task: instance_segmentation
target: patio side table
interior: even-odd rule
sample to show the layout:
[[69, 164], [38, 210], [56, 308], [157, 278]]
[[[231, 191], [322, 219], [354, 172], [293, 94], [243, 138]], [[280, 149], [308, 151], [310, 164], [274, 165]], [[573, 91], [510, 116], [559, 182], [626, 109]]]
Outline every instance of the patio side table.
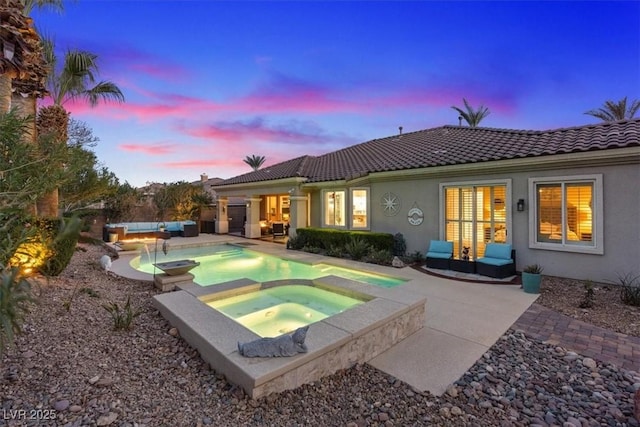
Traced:
[[472, 274], [476, 272], [476, 262], [471, 260], [451, 259], [450, 262], [450, 266], [451, 270], [461, 272], [468, 273], [472, 273]]

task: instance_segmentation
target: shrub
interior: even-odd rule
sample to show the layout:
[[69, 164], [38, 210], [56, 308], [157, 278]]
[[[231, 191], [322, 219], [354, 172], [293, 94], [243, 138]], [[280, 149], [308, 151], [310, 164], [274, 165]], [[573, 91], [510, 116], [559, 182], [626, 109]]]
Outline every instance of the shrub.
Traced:
[[393, 259], [393, 255], [391, 251], [384, 249], [371, 249], [369, 253], [366, 258], [367, 258], [367, 262], [383, 265], [391, 265]]
[[626, 273], [628, 274], [618, 276], [617, 283], [621, 286], [620, 295], [621, 300], [624, 304], [629, 305], [640, 307], [640, 276], [635, 276], [630, 273]]
[[582, 300], [579, 305], [580, 308], [589, 308], [593, 307], [595, 295], [594, 290], [593, 282], [589, 280], [584, 283], [585, 294]]
[[26, 278], [22, 276], [18, 267], [6, 268], [0, 264], [0, 353], [1, 355], [5, 347], [13, 342], [15, 335], [21, 332], [22, 324], [26, 315], [29, 310], [29, 304], [34, 302], [31, 290], [31, 285]]
[[327, 256], [336, 257], [343, 257], [343, 255], [345, 251], [343, 246], [341, 245], [334, 245], [336, 244], [332, 245], [327, 249], [326, 254]]
[[393, 237], [393, 255], [401, 257], [405, 255], [406, 251], [406, 241], [402, 233], [396, 233]]
[[292, 236], [288, 238], [286, 246], [288, 250], [289, 249], [300, 250], [304, 248], [306, 244], [304, 237], [299, 234], [294, 235], [296, 236]]
[[423, 253], [419, 251], [415, 251], [411, 253], [410, 253], [407, 258], [409, 263], [414, 264], [418, 264], [422, 263], [425, 259], [425, 257]]
[[543, 269], [540, 265], [536, 264], [531, 264], [533, 265], [528, 265], [524, 268], [523, 272], [531, 274], [541, 274], [543, 270]]
[[134, 309], [131, 304], [129, 295], [122, 309], [120, 307], [117, 303], [113, 302], [101, 306], [110, 313], [114, 323], [114, 330], [129, 330], [133, 328], [133, 320], [141, 314], [141, 311]]
[[368, 254], [371, 250], [371, 246], [363, 239], [359, 237], [353, 237], [345, 246], [345, 252], [354, 260], [359, 260]]
[[299, 228], [296, 231], [298, 237], [304, 240], [303, 246], [307, 245], [317, 247], [326, 250], [333, 245], [346, 246], [354, 237], [358, 237], [362, 239], [371, 246], [377, 249], [392, 249], [394, 244], [393, 235], [386, 233], [380, 233], [364, 231], [353, 231], [329, 229], [317, 228]]
[[81, 221], [75, 217], [67, 220], [63, 220], [56, 218], [51, 219], [39, 218], [34, 221], [34, 225], [40, 230], [42, 237], [46, 243], [50, 252], [44, 263], [39, 269], [40, 273], [46, 276], [57, 276], [66, 268], [75, 252], [81, 225]]
[[309, 253], [318, 254], [322, 252], [322, 249], [315, 246], [304, 245], [306, 246], [302, 247], [302, 250]]

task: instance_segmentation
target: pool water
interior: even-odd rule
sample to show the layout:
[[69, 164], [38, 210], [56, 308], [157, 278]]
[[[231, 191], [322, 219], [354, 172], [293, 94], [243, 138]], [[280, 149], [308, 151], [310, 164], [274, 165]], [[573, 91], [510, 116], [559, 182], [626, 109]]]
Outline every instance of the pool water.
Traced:
[[298, 328], [318, 321], [341, 312], [351, 307], [364, 303], [364, 301], [315, 287], [302, 285], [283, 285], [212, 301], [205, 303], [211, 307], [223, 313], [262, 337], [273, 337], [292, 332]]
[[150, 274], [161, 273], [153, 264], [184, 259], [193, 259], [201, 264], [190, 271], [194, 276], [194, 282], [202, 286], [218, 284], [242, 278], [247, 278], [260, 283], [269, 281], [287, 279], [307, 279], [311, 280], [328, 275], [333, 275], [349, 279], [389, 288], [402, 284], [406, 280], [397, 278], [367, 273], [360, 271], [323, 264], [312, 265], [286, 260], [247, 249], [231, 245], [214, 245], [190, 248], [170, 249], [166, 255], [161, 251], [148, 253], [144, 251], [131, 261], [131, 266], [136, 269]]

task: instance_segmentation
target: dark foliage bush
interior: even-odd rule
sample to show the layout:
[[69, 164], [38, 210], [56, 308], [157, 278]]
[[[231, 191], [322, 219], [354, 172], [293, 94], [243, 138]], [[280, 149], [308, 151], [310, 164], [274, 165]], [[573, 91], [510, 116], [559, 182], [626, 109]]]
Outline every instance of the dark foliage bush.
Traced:
[[333, 246], [340, 246], [344, 247], [355, 237], [361, 238], [365, 243], [374, 248], [380, 250], [392, 250], [394, 246], [394, 236], [388, 233], [381, 233], [362, 231], [354, 231], [314, 228], [300, 228], [296, 230], [297, 238], [301, 239], [305, 242], [300, 246], [312, 246], [327, 250]]
[[407, 246], [406, 245], [406, 241], [402, 233], [396, 233], [393, 237], [393, 255], [401, 257], [405, 255]]
[[29, 310], [29, 306], [34, 300], [31, 289], [31, 285], [21, 273], [18, 267], [7, 268], [0, 263], [0, 356], [6, 347], [14, 341], [15, 335], [21, 333], [23, 324], [26, 316]]
[[625, 304], [633, 306], [640, 307], [640, 276], [635, 276], [630, 273], [618, 276], [618, 283], [621, 287], [620, 294], [621, 301]]
[[141, 314], [142, 312], [136, 309], [131, 305], [130, 296], [128, 296], [125, 304], [122, 308], [115, 302], [104, 304], [102, 306], [111, 316], [114, 324], [113, 329], [116, 330], [131, 330], [133, 327], [133, 320]]
[[407, 255], [406, 260], [411, 264], [419, 264], [425, 261], [425, 256], [422, 252], [418, 251], [415, 251]]
[[370, 253], [372, 248], [370, 244], [360, 237], [358, 236], [352, 238], [344, 247], [345, 253], [349, 255], [353, 260], [360, 260]]
[[366, 261], [372, 263], [382, 265], [391, 265], [393, 258], [391, 251], [384, 249], [380, 250], [372, 249], [366, 257]]
[[337, 258], [343, 257], [345, 250], [343, 246], [337, 245], [331, 245], [326, 251], [326, 255], [328, 256], [335, 257], [339, 257]]
[[79, 232], [81, 225], [81, 221], [75, 217], [67, 220], [56, 218], [35, 218], [32, 225], [38, 228], [44, 241], [52, 252], [43, 265], [39, 268], [39, 272], [46, 276], [58, 276], [66, 267], [69, 263], [75, 251], [79, 236]]

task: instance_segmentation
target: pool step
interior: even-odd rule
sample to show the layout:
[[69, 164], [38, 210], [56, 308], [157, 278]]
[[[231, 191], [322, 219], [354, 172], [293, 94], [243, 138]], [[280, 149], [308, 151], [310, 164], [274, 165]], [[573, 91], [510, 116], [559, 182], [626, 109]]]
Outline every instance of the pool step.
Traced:
[[223, 258], [231, 257], [235, 256], [242, 255], [243, 250], [239, 248], [237, 249], [232, 249], [218, 251], [214, 254]]

